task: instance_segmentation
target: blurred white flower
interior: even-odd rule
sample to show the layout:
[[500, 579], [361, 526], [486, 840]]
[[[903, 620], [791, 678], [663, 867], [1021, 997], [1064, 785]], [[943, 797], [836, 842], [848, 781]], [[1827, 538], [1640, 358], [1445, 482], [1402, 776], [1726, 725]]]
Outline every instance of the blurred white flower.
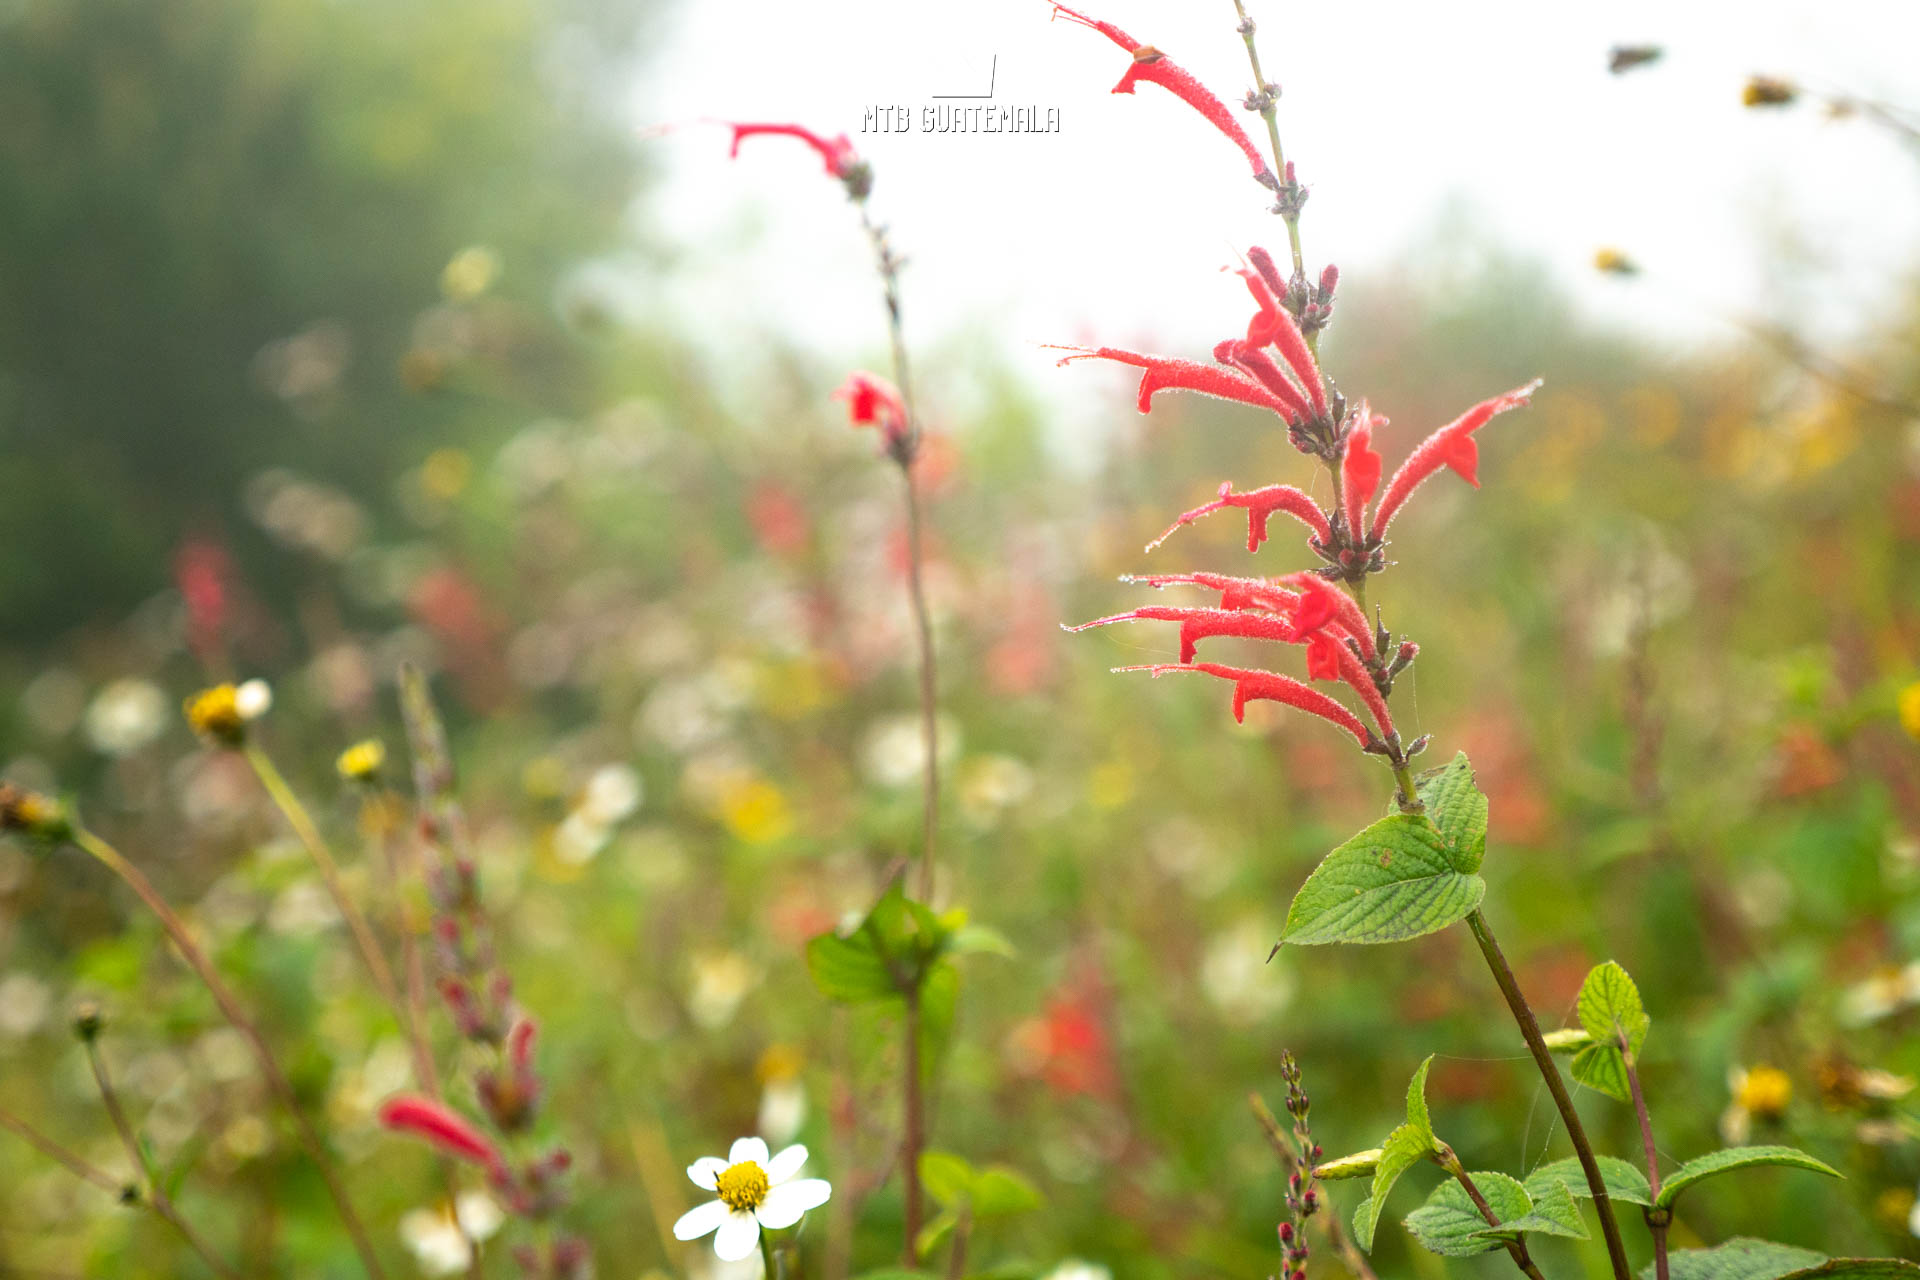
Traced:
[[1862, 1026], [1879, 1021], [1916, 1004], [1920, 1004], [1920, 961], [1915, 961], [1900, 969], [1881, 972], [1849, 988], [1841, 996], [1839, 1014], [1842, 1022], [1850, 1026]]
[[164, 729], [167, 722], [167, 699], [159, 687], [152, 682], [141, 678], [123, 678], [109, 683], [95, 697], [86, 711], [84, 729], [88, 742], [97, 750], [108, 755], [125, 756], [152, 742]]
[[1294, 976], [1277, 961], [1271, 965], [1266, 962], [1278, 930], [1257, 919], [1246, 919], [1208, 941], [1199, 976], [1205, 996], [1230, 1020], [1248, 1024], [1275, 1014], [1289, 1004], [1295, 992]]
[[626, 764], [612, 763], [600, 767], [589, 778], [577, 811], [595, 823], [610, 826], [624, 820], [637, 810], [644, 796], [642, 780], [636, 771]]
[[249, 722], [259, 719], [271, 709], [273, 701], [271, 686], [264, 679], [254, 678], [244, 682], [235, 688], [235, 707], [242, 719]]
[[1041, 1280], [1112, 1280], [1112, 1272], [1104, 1266], [1078, 1259], [1066, 1259], [1057, 1265], [1043, 1276]]
[[398, 1232], [423, 1273], [430, 1276], [452, 1275], [468, 1268], [471, 1258], [469, 1240], [484, 1241], [496, 1233], [503, 1222], [503, 1213], [491, 1197], [481, 1191], [467, 1191], [460, 1195], [454, 1205], [414, 1209], [402, 1215]]
[[985, 829], [997, 823], [1006, 810], [1021, 802], [1033, 791], [1034, 773], [1022, 760], [1006, 755], [993, 754], [976, 757], [963, 763], [959, 778], [959, 797], [962, 814], [972, 825]]
[[270, 930], [276, 933], [294, 937], [312, 936], [334, 925], [339, 919], [337, 908], [326, 890], [317, 881], [305, 880], [290, 885], [277, 896], [268, 912], [267, 923]]
[[687, 1002], [689, 1012], [694, 1021], [704, 1029], [717, 1029], [731, 1020], [739, 1005], [758, 979], [758, 973], [749, 959], [738, 951], [728, 951], [698, 953], [692, 961], [693, 979]]
[[0, 980], [0, 1035], [15, 1038], [22, 1038], [31, 1034], [45, 1021], [51, 1002], [51, 992], [44, 982], [26, 973], [13, 973]]
[[806, 1212], [827, 1202], [832, 1192], [829, 1182], [818, 1178], [795, 1179], [807, 1158], [806, 1148], [795, 1144], [770, 1157], [767, 1144], [756, 1136], [734, 1141], [727, 1158], [703, 1157], [686, 1170], [695, 1185], [714, 1193], [716, 1198], [689, 1211], [677, 1220], [672, 1231], [678, 1240], [689, 1241], [714, 1233], [714, 1251], [721, 1260], [732, 1261], [748, 1258], [758, 1248], [761, 1228], [782, 1229], [797, 1224]]
[[[904, 713], [876, 721], [866, 732], [861, 752], [862, 769], [869, 782], [882, 787], [901, 788], [921, 781], [926, 756], [921, 719], [918, 714]], [[939, 762], [945, 767], [959, 753], [961, 744], [957, 726], [948, 717], [940, 716], [937, 723]]]

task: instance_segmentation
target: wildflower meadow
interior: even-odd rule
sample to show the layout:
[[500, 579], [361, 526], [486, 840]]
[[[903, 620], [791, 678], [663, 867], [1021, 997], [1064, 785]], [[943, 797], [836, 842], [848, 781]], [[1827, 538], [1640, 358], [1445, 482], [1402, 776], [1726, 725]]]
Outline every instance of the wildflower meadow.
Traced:
[[[1920, 1275], [1920, 266], [1920, 97], [1891, 2], [1830, 14], [1825, 36], [1738, 45], [1772, 60], [1731, 69], [1696, 28], [1558, 16], [1430, 82], [1366, 70], [1417, 34], [1412, 8], [1340, 37], [1287, 3], [1011, 3], [933, 26], [743, 8], [721, 34], [804, 21], [821, 45], [771, 47], [787, 81], [698, 52], [709, 13], [572, 0], [354, 6], [323, 0], [19, 0], [0, 9], [0, 811], [0, 1276], [790, 1280], [1373, 1280], [1521, 1272], [1535, 1280], [1883, 1280]], [[1574, 136], [1586, 111], [1621, 145], [1599, 186], [1535, 229], [1425, 189], [1383, 156], [1426, 110], [1460, 146], [1442, 159], [1462, 192], [1550, 161], [1519, 135]], [[1663, 248], [1707, 213], [1655, 179], [1663, 141], [1695, 127], [1758, 143], [1717, 184], [1755, 233], [1750, 258]], [[987, 52], [986, 91], [899, 102], [914, 57], [946, 76]], [[1427, 223], [1399, 248], [1374, 244], [1392, 205], [1425, 203]], [[1780, 0], [1755, 29], [1815, 31], [1808, 9]], [[1753, 283], [1759, 311], [1694, 296]], [[1510, 105], [1475, 116], [1464, 76]]]

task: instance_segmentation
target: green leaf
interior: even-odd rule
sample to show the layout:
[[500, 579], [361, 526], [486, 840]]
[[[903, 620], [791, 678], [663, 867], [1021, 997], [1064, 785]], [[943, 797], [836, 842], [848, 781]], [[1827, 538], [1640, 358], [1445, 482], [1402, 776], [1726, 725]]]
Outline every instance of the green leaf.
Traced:
[[1015, 946], [1005, 935], [989, 926], [974, 924], [963, 924], [953, 930], [949, 936], [948, 953], [954, 955], [984, 953], [1013, 959], [1017, 954]]
[[[1487, 1236], [1489, 1224], [1459, 1182], [1450, 1180], [1437, 1186], [1424, 1206], [1406, 1218], [1404, 1224], [1422, 1245], [1434, 1253], [1450, 1257], [1472, 1256], [1500, 1247], [1500, 1242]], [[1532, 1202], [1520, 1183], [1502, 1173], [1472, 1173], [1471, 1177], [1497, 1219], [1503, 1222], [1524, 1218], [1532, 1212]]]
[[832, 933], [819, 935], [809, 941], [806, 948], [807, 967], [817, 987], [828, 999], [844, 1003], [856, 1004], [894, 997], [897, 992], [892, 976], [868, 933], [861, 931], [848, 936]]
[[1841, 1176], [1836, 1170], [1818, 1159], [1790, 1147], [1776, 1145], [1728, 1148], [1688, 1161], [1665, 1182], [1655, 1204], [1657, 1208], [1668, 1208], [1683, 1190], [1705, 1179], [1733, 1169], [1766, 1165], [1784, 1166], [1804, 1169], [1835, 1177]]
[[1834, 1258], [1815, 1266], [1791, 1273], [1782, 1280], [1884, 1280], [1909, 1280], [1920, 1275], [1920, 1265], [1908, 1260], [1895, 1258]]
[[1583, 1028], [1565, 1028], [1543, 1034], [1542, 1041], [1550, 1051], [1556, 1053], [1572, 1053], [1591, 1044], [1591, 1038]]
[[1360, 1205], [1354, 1221], [1354, 1232], [1362, 1248], [1370, 1250], [1385, 1199], [1400, 1176], [1429, 1155], [1432, 1149], [1431, 1131], [1424, 1133], [1411, 1124], [1402, 1124], [1390, 1134], [1383, 1145], [1373, 1176], [1368, 1199]]
[[1436, 1143], [1423, 1090], [1434, 1055], [1429, 1055], [1416, 1070], [1408, 1087], [1406, 1099], [1406, 1123], [1424, 1138], [1429, 1150], [1433, 1149]]
[[1006, 1216], [1036, 1210], [1044, 1206], [1046, 1198], [1031, 1182], [1017, 1171], [1005, 1166], [993, 1166], [982, 1172], [975, 1182], [972, 1193], [973, 1214], [980, 1219]]
[[[1611, 1200], [1645, 1206], [1651, 1205], [1651, 1191], [1647, 1177], [1628, 1161], [1615, 1157], [1600, 1155], [1595, 1157], [1606, 1190]], [[1570, 1157], [1536, 1169], [1526, 1180], [1525, 1187], [1536, 1201], [1541, 1198], [1548, 1183], [1558, 1183], [1574, 1195], [1591, 1199], [1591, 1191], [1578, 1158]]]
[[1626, 1060], [1619, 1046], [1624, 1038], [1629, 1052], [1637, 1058], [1651, 1024], [1632, 979], [1620, 965], [1609, 960], [1590, 971], [1580, 990], [1577, 1007], [1582, 1027], [1591, 1041], [1577, 1052], [1570, 1066], [1575, 1081], [1625, 1103], [1631, 1096]]
[[1374, 1148], [1316, 1165], [1313, 1176], [1322, 1181], [1344, 1180], [1371, 1176], [1377, 1167], [1382, 1154], [1382, 1148]]
[[928, 1150], [920, 1154], [918, 1168], [921, 1183], [928, 1195], [943, 1206], [957, 1205], [972, 1194], [976, 1177], [973, 1167], [961, 1156], [946, 1151]]
[[[1733, 1238], [1714, 1248], [1673, 1251], [1669, 1257], [1670, 1280], [1778, 1280], [1826, 1262], [1825, 1256], [1813, 1251], [1752, 1238]], [[1655, 1268], [1651, 1263], [1642, 1271], [1643, 1280], [1654, 1280]]]
[[1553, 1181], [1546, 1184], [1541, 1194], [1535, 1195], [1529, 1188], [1527, 1193], [1533, 1204], [1531, 1212], [1510, 1220], [1504, 1218], [1498, 1228], [1488, 1227], [1481, 1233], [1491, 1238], [1508, 1239], [1530, 1232], [1579, 1239], [1588, 1239], [1588, 1233], [1571, 1192], [1563, 1183]]
[[1416, 780], [1416, 790], [1426, 809], [1427, 817], [1439, 831], [1454, 856], [1454, 869], [1466, 874], [1477, 871], [1484, 856], [1488, 822], [1488, 800], [1477, 788], [1473, 768], [1463, 751], [1445, 766], [1422, 773]]
[[1578, 1016], [1583, 1027], [1596, 1044], [1614, 1045], [1623, 1036], [1629, 1050], [1637, 1059], [1650, 1027], [1650, 1020], [1644, 1009], [1637, 987], [1624, 968], [1610, 960], [1592, 969], [1581, 987], [1577, 1004]]
[[959, 974], [952, 962], [941, 960], [931, 965], [923, 981], [920, 995], [922, 1062], [923, 1070], [929, 1071], [943, 1057], [951, 1036], [959, 989]]
[[944, 1208], [926, 1223], [915, 1237], [914, 1246], [916, 1258], [924, 1259], [936, 1251], [947, 1236], [956, 1229], [959, 1219], [958, 1211], [953, 1208]]
[[1477, 907], [1486, 890], [1482, 878], [1455, 870], [1453, 855], [1437, 829], [1422, 815], [1396, 814], [1380, 820], [1328, 854], [1303, 885], [1290, 906], [1282, 942], [1300, 945], [1397, 942], [1434, 932], [1461, 919]]

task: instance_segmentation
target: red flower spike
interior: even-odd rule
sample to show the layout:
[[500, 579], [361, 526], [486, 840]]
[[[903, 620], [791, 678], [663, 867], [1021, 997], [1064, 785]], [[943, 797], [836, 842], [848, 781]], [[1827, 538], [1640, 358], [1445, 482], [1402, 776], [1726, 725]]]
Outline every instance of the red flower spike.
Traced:
[[1152, 46], [1143, 44], [1112, 24], [1096, 20], [1056, 2], [1053, 12], [1097, 31], [1134, 56], [1134, 61], [1111, 92], [1133, 94], [1137, 83], [1143, 81], [1160, 85], [1189, 105], [1239, 148], [1249, 161], [1256, 178], [1269, 172], [1265, 159], [1228, 107], [1186, 70]]
[[871, 373], [856, 371], [832, 394], [833, 398], [845, 401], [848, 407], [851, 424], [855, 426], [878, 426], [888, 447], [892, 447], [904, 438], [907, 431], [907, 415], [903, 399], [893, 384]]
[[1343, 592], [1332, 587], [1317, 574], [1303, 570], [1278, 581], [1299, 589], [1303, 597], [1312, 596], [1316, 602], [1314, 608], [1316, 612], [1322, 607], [1331, 608], [1330, 621], [1336, 624], [1360, 645], [1363, 657], [1371, 661], [1376, 651], [1370, 627], [1358, 604]]
[[1286, 287], [1271, 254], [1261, 246], [1251, 246], [1247, 252], [1247, 259], [1268, 286], [1276, 297], [1286, 292]]
[[1333, 680], [1341, 678], [1341, 665], [1339, 659], [1340, 642], [1325, 630], [1312, 632], [1307, 638], [1306, 649], [1308, 680]]
[[1322, 544], [1330, 543], [1331, 531], [1326, 516], [1306, 493], [1292, 486], [1275, 485], [1244, 493], [1234, 493], [1230, 483], [1221, 484], [1217, 500], [1181, 514], [1177, 521], [1144, 549], [1152, 552], [1178, 530], [1213, 512], [1231, 507], [1245, 509], [1248, 514], [1248, 552], [1254, 552], [1268, 538], [1268, 519], [1272, 513], [1279, 511], [1293, 516], [1308, 527]]
[[379, 1114], [380, 1122], [388, 1128], [414, 1134], [446, 1153], [484, 1165], [490, 1170], [504, 1169], [504, 1160], [498, 1148], [469, 1121], [443, 1104], [419, 1096], [402, 1096], [385, 1103]]
[[1323, 418], [1330, 416], [1321, 376], [1316, 361], [1292, 315], [1283, 308], [1277, 308], [1271, 340], [1309, 395], [1316, 413]]
[[1261, 385], [1290, 407], [1286, 416], [1290, 424], [1297, 417], [1305, 417], [1311, 412], [1305, 397], [1288, 378], [1276, 361], [1251, 340], [1245, 341], [1230, 339], [1217, 344], [1213, 354], [1217, 361], [1233, 365], [1252, 375]]
[[794, 137], [814, 149], [822, 158], [829, 176], [844, 180], [859, 163], [859, 158], [845, 133], [829, 140], [797, 124], [769, 123], [728, 123], [732, 136], [729, 158], [737, 158], [742, 141], [749, 136], [773, 135]]
[[1224, 609], [1241, 609], [1256, 608], [1289, 615], [1298, 605], [1299, 595], [1267, 580], [1243, 578], [1204, 572], [1173, 574], [1126, 576], [1121, 581], [1160, 589], [1170, 585], [1192, 585], [1220, 591], [1222, 596], [1220, 607]]
[[513, 1026], [508, 1037], [508, 1056], [516, 1071], [523, 1072], [530, 1070], [532, 1055], [537, 1033], [536, 1023], [524, 1017]]
[[1340, 703], [1296, 680], [1273, 672], [1231, 667], [1213, 663], [1200, 662], [1191, 664], [1163, 664], [1117, 668], [1121, 672], [1148, 670], [1155, 678], [1168, 673], [1197, 672], [1233, 681], [1235, 685], [1233, 711], [1236, 721], [1243, 721], [1246, 702], [1258, 700], [1278, 701], [1317, 716], [1352, 734], [1362, 748], [1370, 745], [1371, 737], [1362, 722]]
[[1361, 402], [1358, 414], [1359, 425], [1353, 428], [1348, 437], [1342, 463], [1342, 473], [1348, 530], [1353, 538], [1358, 540], [1364, 537], [1366, 508], [1378, 490], [1382, 468], [1382, 456], [1370, 446], [1374, 420], [1365, 402]]
[[1198, 640], [1219, 636], [1292, 642], [1298, 641], [1298, 632], [1286, 619], [1270, 615], [1233, 610], [1183, 607], [1149, 606], [1062, 629], [1074, 632], [1125, 621], [1171, 621], [1180, 623], [1180, 663], [1192, 663]]
[[1254, 380], [1237, 372], [1176, 358], [1146, 355], [1112, 347], [1088, 348], [1059, 348], [1073, 352], [1058, 362], [1061, 366], [1075, 360], [1094, 358], [1111, 360], [1145, 370], [1139, 387], [1138, 408], [1141, 413], [1150, 412], [1152, 395], [1163, 390], [1189, 390], [1270, 410], [1286, 418], [1290, 407]]
[[1436, 430], [1412, 452], [1393, 475], [1375, 513], [1370, 539], [1383, 536], [1393, 517], [1418, 486], [1443, 466], [1450, 466], [1477, 489], [1477, 448], [1470, 436], [1495, 415], [1530, 403], [1531, 394], [1542, 384], [1538, 378], [1527, 385], [1480, 403], [1452, 422]]

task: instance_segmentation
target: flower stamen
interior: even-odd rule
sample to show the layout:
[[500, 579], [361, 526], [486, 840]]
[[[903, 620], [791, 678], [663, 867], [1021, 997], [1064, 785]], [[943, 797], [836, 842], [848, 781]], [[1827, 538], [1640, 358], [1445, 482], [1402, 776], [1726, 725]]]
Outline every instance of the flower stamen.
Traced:
[[735, 1212], [753, 1211], [764, 1201], [770, 1188], [769, 1176], [759, 1163], [749, 1160], [733, 1164], [718, 1175], [715, 1188], [718, 1198]]

